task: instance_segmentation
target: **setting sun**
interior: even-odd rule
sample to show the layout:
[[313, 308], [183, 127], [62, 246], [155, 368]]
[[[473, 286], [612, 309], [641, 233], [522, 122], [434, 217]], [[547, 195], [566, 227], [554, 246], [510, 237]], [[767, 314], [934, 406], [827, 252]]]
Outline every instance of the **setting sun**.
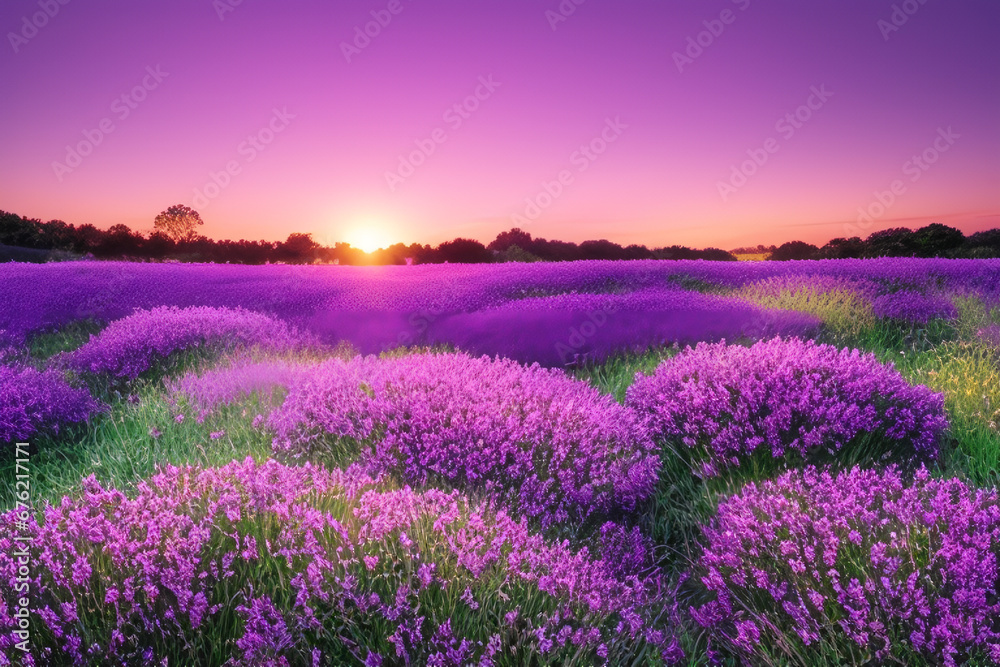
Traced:
[[369, 224], [365, 226], [357, 226], [346, 235], [345, 241], [353, 247], [360, 249], [366, 253], [370, 253], [382, 248], [387, 247], [393, 243], [388, 240], [383, 229], [375, 225]]

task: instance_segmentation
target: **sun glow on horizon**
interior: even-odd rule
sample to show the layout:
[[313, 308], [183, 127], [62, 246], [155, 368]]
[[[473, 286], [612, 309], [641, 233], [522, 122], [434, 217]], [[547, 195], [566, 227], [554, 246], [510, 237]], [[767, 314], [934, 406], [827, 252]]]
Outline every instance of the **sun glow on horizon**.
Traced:
[[357, 248], [367, 253], [371, 253], [382, 248], [392, 245], [384, 228], [379, 225], [370, 223], [364, 223], [356, 226], [346, 234], [345, 241], [355, 248]]

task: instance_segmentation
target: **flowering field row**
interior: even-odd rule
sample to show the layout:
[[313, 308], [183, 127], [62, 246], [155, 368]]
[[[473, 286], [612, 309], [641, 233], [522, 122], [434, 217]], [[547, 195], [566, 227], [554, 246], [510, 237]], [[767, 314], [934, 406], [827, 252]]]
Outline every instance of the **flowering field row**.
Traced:
[[[590, 326], [582, 314], [647, 311], [634, 332], [624, 324], [613, 324], [587, 344], [597, 352], [614, 352], [614, 346], [690, 342], [746, 334], [748, 323], [760, 318], [759, 309], [738, 299], [711, 299], [686, 291], [687, 300], [679, 298], [670, 285], [695, 284], [726, 292], [773, 279], [819, 281], [818, 291], [828, 291], [822, 281], [838, 281], [860, 292], [866, 304], [879, 298], [875, 308], [886, 316], [924, 318], [952, 313], [941, 294], [973, 294], [994, 305], [1000, 303], [1000, 260], [894, 259], [886, 260], [831, 260], [818, 262], [738, 263], [692, 261], [580, 262], [562, 264], [381, 267], [224, 266], [79, 262], [54, 265], [0, 264], [0, 283], [8, 287], [0, 293], [0, 347], [21, 344], [29, 334], [80, 320], [114, 321], [142, 308], [203, 306], [241, 308], [266, 314], [313, 333], [329, 343], [347, 339], [365, 353], [408, 344], [476, 342], [494, 326], [509, 327], [524, 317], [533, 333], [552, 328], [545, 352], [551, 356], [557, 343], [579, 352], [569, 340], [575, 328]], [[750, 326], [776, 333], [801, 333], [804, 322], [784, 323], [779, 321]], [[550, 301], [546, 298], [570, 293], [619, 295], [592, 302], [585, 299]], [[510, 343], [476, 351], [507, 354]], [[516, 303], [528, 297], [536, 297], [530, 304]], [[722, 314], [722, 322], [707, 324]]]
[[999, 378], [1000, 261], [899, 260], [779, 263], [589, 262], [531, 266], [253, 267], [79, 263], [36, 267], [0, 265], [0, 276], [22, 293], [0, 292], [0, 472], [12, 471], [8, 442], [31, 441], [35, 514], [25, 527], [0, 510], [0, 582], [8, 592], [22, 573], [15, 554], [15, 531], [30, 533], [31, 653], [15, 648], [16, 600], [0, 595], [0, 665], [529, 665], [634, 665], [995, 664], [1000, 662], [1000, 505], [995, 487], [978, 489], [1000, 466]]

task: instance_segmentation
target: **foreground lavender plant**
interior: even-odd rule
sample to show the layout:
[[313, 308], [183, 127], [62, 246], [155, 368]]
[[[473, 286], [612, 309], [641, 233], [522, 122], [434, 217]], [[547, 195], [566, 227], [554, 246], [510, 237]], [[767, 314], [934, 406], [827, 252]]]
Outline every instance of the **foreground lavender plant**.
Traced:
[[630, 412], [583, 381], [572, 379], [560, 371], [521, 366], [514, 361], [441, 354], [382, 359], [364, 357], [349, 361], [333, 360], [302, 376], [291, 388], [283, 406], [271, 415], [270, 422], [277, 434], [273, 448], [282, 455], [313, 457], [334, 454], [349, 459], [361, 456], [371, 470], [391, 473], [411, 484], [443, 483], [449, 487], [501, 497], [520, 513], [548, 525], [632, 512], [651, 495], [657, 481], [658, 459], [652, 442]]
[[[663, 642], [663, 635], [644, 622], [645, 609], [654, 609], [659, 580], [616, 576], [616, 564], [541, 538], [501, 511], [481, 511], [455, 492], [395, 490], [360, 474], [311, 467], [285, 467], [273, 461], [258, 465], [249, 459], [217, 469], [168, 468], [141, 485], [134, 499], [87, 478], [81, 496], [65, 499], [29, 525], [32, 568], [30, 582], [34, 610], [31, 665], [173, 664], [225, 665], [449, 665], [590, 664], [630, 662]], [[10, 514], [0, 524], [0, 582], [11, 592], [18, 573]], [[9, 599], [0, 608], [0, 664], [9, 664], [16, 624]]]
[[255, 346], [273, 350], [281, 350], [311, 343], [312, 339], [280, 320], [242, 309], [199, 307], [181, 309], [174, 307], [160, 307], [145, 311], [140, 311], [114, 322], [80, 348], [66, 356], [66, 361], [71, 368], [87, 373], [119, 379], [134, 379], [152, 367], [154, 363], [180, 351], [205, 346], [233, 347], [238, 345]]
[[875, 438], [894, 443], [897, 455], [932, 460], [938, 456], [941, 437], [947, 426], [942, 396], [922, 386], [910, 386], [893, 367], [881, 364], [873, 355], [797, 339], [773, 339], [745, 347], [703, 343], [663, 362], [652, 376], [639, 375], [627, 394], [627, 404], [642, 416], [656, 439], [690, 459], [697, 472], [710, 477], [739, 464], [763, 449], [777, 459], [789, 455], [805, 457], [834, 454], [862, 438]]
[[706, 532], [707, 545], [697, 567], [697, 580], [715, 599], [690, 610], [696, 621], [710, 630], [714, 643], [752, 662], [780, 653], [794, 664], [810, 664], [820, 656], [833, 650], [845, 663], [913, 664], [917, 659], [951, 667], [978, 659], [1000, 665], [1000, 500], [996, 492], [972, 489], [958, 480], [934, 480], [922, 469], [910, 484], [894, 468], [880, 472], [857, 469], [836, 476], [811, 467], [782, 475], [777, 480], [751, 484], [721, 505], [717, 518]]
[[74, 388], [56, 371], [39, 371], [30, 367], [0, 365], [0, 444], [27, 441], [40, 433], [58, 433], [63, 426], [84, 422], [99, 409], [99, 405], [86, 390]]

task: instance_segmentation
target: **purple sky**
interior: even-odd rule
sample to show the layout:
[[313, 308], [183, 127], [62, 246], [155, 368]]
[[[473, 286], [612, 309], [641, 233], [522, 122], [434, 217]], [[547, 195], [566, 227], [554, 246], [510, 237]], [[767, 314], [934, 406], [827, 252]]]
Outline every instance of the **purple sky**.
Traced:
[[[436, 243], [461, 235], [487, 241], [512, 225], [548, 238], [725, 247], [867, 234], [885, 227], [943, 222], [971, 232], [1000, 225], [1000, 3], [990, 0], [911, 0], [895, 3], [881, 0], [795, 1], [734, 0], [640, 1], [585, 0], [561, 21], [560, 0], [380, 0], [359, 2], [239, 0], [5, 0], [0, 7], [0, 74], [5, 100], [0, 136], [0, 208], [33, 217], [109, 226], [118, 222], [148, 232], [157, 213], [176, 202], [195, 206], [206, 222], [203, 232], [210, 237], [283, 239], [292, 231], [312, 232], [321, 243], [347, 240], [363, 247], [398, 241]], [[364, 48], [343, 49], [374, 16], [392, 18]], [[692, 39], [708, 45], [684, 55]]]

